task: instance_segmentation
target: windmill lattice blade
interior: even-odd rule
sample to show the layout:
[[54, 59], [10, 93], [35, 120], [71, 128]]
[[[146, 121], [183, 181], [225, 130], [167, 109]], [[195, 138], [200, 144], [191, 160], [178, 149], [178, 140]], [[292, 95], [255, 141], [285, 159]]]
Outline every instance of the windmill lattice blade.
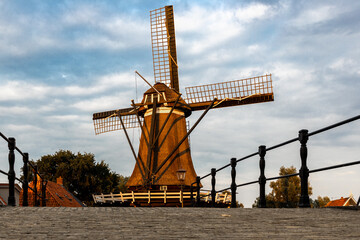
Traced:
[[178, 75], [176, 50], [175, 35], [174, 19], [173, 14], [173, 10], [172, 6], [168, 6], [161, 8], [150, 11], [151, 33], [152, 50], [153, 56], [153, 60], [154, 74], [155, 82], [160, 82], [164, 83], [171, 88], [173, 88], [178, 91], [179, 91]]
[[122, 126], [118, 115], [119, 113], [122, 117], [123, 121], [126, 128], [135, 128], [139, 127], [139, 123], [136, 116], [133, 112], [133, 108], [128, 108], [124, 109], [114, 110], [111, 111], [96, 113], [93, 114], [93, 118], [95, 133], [96, 135], [112, 131], [121, 130]]
[[187, 97], [185, 101], [189, 104], [193, 111], [196, 110], [202, 110], [206, 108], [215, 97], [218, 101], [216, 102], [215, 107], [223, 107], [239, 105], [262, 102], [273, 101], [273, 91], [271, 75], [272, 74], [238, 80], [231, 81], [227, 82], [204, 85], [185, 88]]

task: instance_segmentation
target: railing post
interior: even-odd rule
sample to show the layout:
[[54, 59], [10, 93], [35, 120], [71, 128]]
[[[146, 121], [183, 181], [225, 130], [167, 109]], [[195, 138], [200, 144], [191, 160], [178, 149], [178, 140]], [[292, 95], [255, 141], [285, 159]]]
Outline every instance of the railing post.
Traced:
[[198, 176], [196, 177], [197, 191], [196, 202], [196, 206], [199, 207], [200, 205], [200, 177]]
[[23, 199], [22, 206], [28, 206], [28, 165], [29, 157], [28, 153], [24, 153], [23, 158], [23, 172], [24, 178], [22, 188], [23, 186]]
[[301, 194], [299, 202], [299, 207], [305, 208], [309, 208], [310, 204], [308, 192], [308, 184], [309, 170], [307, 166], [307, 146], [306, 146], [308, 139], [308, 130], [304, 129], [299, 131], [299, 140], [301, 144], [300, 151], [301, 163], [301, 167], [299, 173], [299, 175], [301, 179]]
[[11, 206], [16, 206], [15, 193], [15, 173], [14, 168], [15, 158], [14, 149], [15, 151], [16, 142], [15, 138], [9, 138], [8, 141], [9, 156], [8, 154], [9, 168], [8, 176], [9, 184], [9, 188], [8, 205]]
[[260, 148], [259, 149], [258, 152], [260, 156], [259, 167], [260, 165], [260, 178], [259, 176], [260, 193], [259, 208], [266, 208], [266, 203], [265, 186], [266, 182], [265, 171], [265, 157], [264, 159], [266, 152], [266, 146], [262, 145], [258, 147]]
[[194, 202], [193, 189], [193, 184], [191, 184], [190, 187], [190, 198], [191, 206], [193, 207], [194, 206]]
[[236, 194], [237, 186], [235, 181], [236, 175], [236, 167], [237, 161], [236, 163], [236, 158], [232, 158], [231, 161], [231, 176], [232, 180], [231, 187], [231, 208], [236, 208]]
[[37, 199], [37, 176], [38, 174], [37, 167], [35, 164], [34, 169], [34, 189], [33, 187], [34, 191], [34, 206], [38, 206]]
[[212, 180], [211, 178], [212, 189], [211, 192], [212, 203], [212, 207], [215, 207], [216, 203], [215, 200], [216, 202], [216, 192], [215, 188], [216, 180], [215, 178], [216, 174], [216, 168], [212, 168], [211, 171]]

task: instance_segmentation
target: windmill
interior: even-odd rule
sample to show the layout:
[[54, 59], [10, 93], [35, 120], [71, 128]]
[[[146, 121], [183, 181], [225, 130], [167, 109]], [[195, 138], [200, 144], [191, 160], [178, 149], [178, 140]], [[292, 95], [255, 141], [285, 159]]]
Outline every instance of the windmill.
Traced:
[[[166, 189], [170, 191], [179, 191], [180, 185], [186, 189], [195, 181], [196, 176], [191, 157], [188, 137], [201, 120], [210, 109], [273, 101], [273, 94], [271, 74], [239, 80], [189, 87], [185, 88], [187, 98], [183, 98], [179, 90], [178, 67], [177, 62], [173, 6], [166, 6], [150, 12], [152, 52], [155, 83], [145, 92], [141, 103], [136, 103], [132, 100], [131, 107], [92, 114], [96, 134], [119, 130], [123, 130], [128, 141], [136, 163], [132, 174], [127, 183], [129, 190], [137, 192], [146, 191], [158, 191]], [[141, 134], [138, 153], [136, 154], [128, 135], [127, 128], [141, 128]], [[187, 130], [186, 119], [194, 111], [205, 110], [190, 130]], [[178, 179], [176, 173], [180, 170], [187, 173], [185, 180]], [[140, 77], [147, 81], [138, 73]]]

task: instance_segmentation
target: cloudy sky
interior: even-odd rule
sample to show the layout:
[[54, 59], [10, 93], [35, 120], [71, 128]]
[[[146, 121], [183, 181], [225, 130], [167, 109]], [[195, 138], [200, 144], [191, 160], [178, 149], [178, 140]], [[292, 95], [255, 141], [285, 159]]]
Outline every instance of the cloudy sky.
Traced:
[[[177, 49], [181, 92], [187, 86], [227, 81], [272, 73], [275, 102], [212, 110], [190, 136], [193, 161], [198, 175], [207, 174], [212, 167], [218, 168], [229, 162], [232, 157], [240, 158], [256, 151], [259, 145], [271, 146], [297, 136], [299, 130], [305, 128], [311, 131], [359, 114], [360, 104], [360, 1], [292, 1], [288, 0], [270, 1], [107, 1], [50, 1], [0, 0], [0, 131], [7, 136], [16, 138], [18, 147], [24, 152], [29, 152], [30, 158], [36, 160], [46, 154], [52, 154], [60, 149], [94, 153], [97, 161], [105, 160], [113, 171], [126, 176], [130, 175], [135, 164], [123, 132], [115, 132], [95, 136], [92, 123], [92, 113], [107, 110], [129, 107], [132, 99], [139, 100], [147, 87], [134, 73], [135, 69], [153, 83], [149, 11], [167, 5], [174, 5]], [[309, 152], [308, 165], [310, 169], [359, 160], [360, 122], [355, 122], [313, 137], [309, 141]], [[311, 174], [310, 180], [315, 198], [319, 195], [335, 198], [352, 194], [358, 199], [360, 192], [360, 166]], [[299, 143], [294, 143], [281, 149], [268, 152], [266, 158], [266, 177], [276, 176], [282, 165], [300, 167]], [[258, 179], [258, 156], [237, 164], [237, 184]], [[238, 200], [249, 208], [258, 194], [258, 185], [238, 188]], [[226, 188], [230, 183], [230, 169], [218, 173], [217, 189]], [[0, 144], [0, 169], [7, 170], [7, 143]], [[130, 135], [136, 146], [138, 137], [138, 130], [131, 130]], [[189, 117], [190, 124], [195, 122], [201, 113], [195, 113]], [[21, 156], [17, 154], [16, 169], [21, 168]], [[210, 178], [202, 183], [210, 190]], [[8, 181], [6, 176], [0, 175], [0, 182]]]

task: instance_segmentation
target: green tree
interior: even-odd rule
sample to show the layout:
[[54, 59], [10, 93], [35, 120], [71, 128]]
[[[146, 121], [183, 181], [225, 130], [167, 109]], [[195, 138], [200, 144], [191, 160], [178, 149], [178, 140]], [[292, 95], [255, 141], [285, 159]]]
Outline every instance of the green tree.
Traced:
[[[298, 206], [299, 201], [301, 193], [300, 178], [299, 176], [294, 176], [292, 177], [279, 179], [269, 183], [272, 190], [269, 194], [266, 195], [266, 201], [267, 207], [271, 207], [280, 208], [288, 207], [293, 208]], [[297, 173], [296, 167], [292, 166], [286, 169], [283, 165], [280, 169], [279, 174], [281, 176]], [[308, 194], [312, 196], [312, 188], [309, 183]], [[258, 197], [252, 207], [257, 207], [259, 202], [259, 198]]]
[[329, 201], [330, 203], [330, 198], [327, 196], [324, 197], [318, 196], [317, 199], [312, 201], [312, 207], [316, 208], [320, 208], [325, 207], [325, 206]]
[[56, 182], [57, 177], [62, 177], [63, 179], [64, 186], [80, 200], [89, 206], [93, 205], [92, 194], [98, 193], [121, 192], [119, 191], [126, 192], [126, 188], [125, 185], [128, 179], [128, 178], [111, 171], [108, 165], [104, 161], [96, 162], [93, 154], [87, 153], [82, 154], [80, 153], [75, 154], [70, 151], [61, 150], [52, 155], [47, 155], [43, 156], [38, 160], [35, 163], [38, 167], [39, 172], [42, 173], [45, 179]]

